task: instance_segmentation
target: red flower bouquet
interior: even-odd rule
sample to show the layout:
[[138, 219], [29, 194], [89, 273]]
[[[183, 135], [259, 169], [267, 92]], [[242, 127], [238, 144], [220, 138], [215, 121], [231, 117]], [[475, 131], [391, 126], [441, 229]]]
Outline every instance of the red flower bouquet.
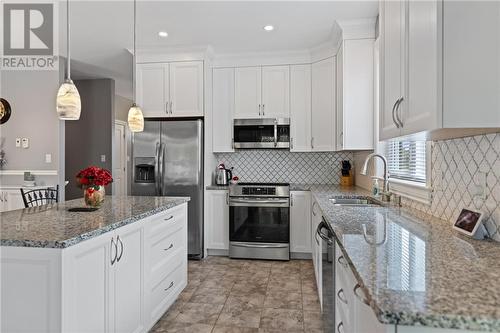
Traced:
[[110, 184], [113, 180], [111, 175], [109, 171], [95, 166], [91, 166], [81, 171], [76, 175], [78, 186], [84, 189], [84, 195], [85, 203], [89, 206], [95, 207], [99, 207], [104, 200], [105, 194], [104, 186]]

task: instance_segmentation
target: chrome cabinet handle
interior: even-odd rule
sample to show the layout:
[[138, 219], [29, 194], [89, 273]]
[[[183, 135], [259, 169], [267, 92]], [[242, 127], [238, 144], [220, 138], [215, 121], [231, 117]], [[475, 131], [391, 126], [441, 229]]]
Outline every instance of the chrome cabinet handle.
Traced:
[[[343, 322], [340, 322], [337, 326], [337, 331], [338, 333], [342, 333], [343, 332]], [[342, 332], [341, 332], [340, 328], [342, 327]]]
[[112, 236], [111, 240], [110, 255], [111, 253], [114, 245], [115, 250], [115, 254], [113, 258], [111, 258], [111, 265], [115, 265], [113, 264], [116, 262], [117, 256], [117, 251], [118, 253], [116, 242], [115, 244], [114, 239]]
[[169, 247], [164, 249], [164, 251], [167, 251], [174, 247], [173, 243], [171, 243]]
[[170, 287], [165, 288], [164, 291], [168, 291], [170, 289], [174, 286], [174, 282], [172, 281], [169, 286]]
[[165, 219], [164, 220], [164, 221], [168, 221], [172, 219], [174, 217], [172, 214], [171, 216]]
[[337, 262], [346, 268], [348, 267], [348, 263], [346, 262], [345, 257], [341, 255], [337, 260]]
[[358, 285], [357, 283], [353, 290], [354, 294], [360, 301], [369, 306], [370, 306], [370, 302], [365, 298], [360, 296], [360, 295], [357, 294], [357, 290], [362, 286], [358, 283]]
[[345, 299], [345, 294], [343, 289], [342, 288], [338, 290], [337, 295], [338, 299], [345, 304], [349, 304], [348, 303], [347, 299]]
[[333, 244], [333, 240], [329, 237], [330, 236], [320, 231], [327, 226], [323, 220], [318, 226], [316, 231], [317, 235], [319, 235], [321, 239], [325, 240], [328, 244], [328, 245], [332, 245]]
[[170, 101], [170, 114], [173, 114], [173, 103], [174, 102]]
[[168, 100], [165, 104], [165, 110], [166, 114], [169, 114], [169, 104]]
[[264, 117], [265, 113], [265, 104], [262, 104], [262, 114]]
[[116, 262], [119, 262], [122, 257], [124, 250], [124, 246], [119, 236], [117, 236], [117, 242], [121, 243], [120, 244], [120, 248], [121, 248], [120, 254], [116, 260]]
[[395, 112], [397, 104], [398, 106], [399, 98], [394, 104], [392, 110], [392, 119], [394, 123], [398, 129], [400, 128], [399, 124], [396, 119], [395, 116]]
[[258, 104], [259, 112], [259, 116], [261, 116], [261, 104]]
[[232, 138], [231, 147], [234, 151], [235, 146], [234, 148], [234, 138]]
[[402, 119], [399, 114], [400, 106], [404, 99], [402, 96], [399, 100], [399, 103], [397, 103], [396, 110], [395, 114], [401, 128], [405, 127], [404, 126]]
[[311, 140], [311, 148], [314, 149], [314, 137], [312, 137]]
[[229, 194], [230, 193], [226, 192], [226, 205], [229, 205]]
[[290, 138], [290, 148], [293, 149], [294, 148], [293, 145], [293, 138]]
[[290, 194], [290, 206], [293, 206], [293, 194]]
[[317, 205], [317, 202], [315, 201], [312, 206], [312, 212], [313, 216], [317, 216], [317, 214], [315, 212], [315, 205]]

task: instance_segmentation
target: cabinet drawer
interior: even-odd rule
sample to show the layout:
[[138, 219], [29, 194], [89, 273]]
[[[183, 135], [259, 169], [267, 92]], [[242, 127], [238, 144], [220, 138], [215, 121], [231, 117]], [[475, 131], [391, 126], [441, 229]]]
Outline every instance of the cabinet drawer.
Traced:
[[186, 214], [185, 203], [183, 205], [173, 208], [164, 212], [162, 212], [151, 217], [147, 224], [146, 237], [150, 238], [168, 232], [168, 229], [176, 227], [176, 225], [187, 222], [186, 219]]
[[186, 227], [182, 221], [176, 221], [173, 226], [174, 227], [169, 228], [157, 237], [151, 238], [151, 249], [150, 254], [151, 272], [154, 277], [156, 271], [160, 270], [165, 264], [175, 257], [179, 260], [172, 265], [177, 265], [182, 260], [182, 254], [178, 251], [186, 248], [185, 240], [186, 238]]
[[159, 318], [175, 300], [180, 292], [184, 289], [187, 283], [187, 264], [185, 259], [173, 268], [174, 269], [156, 284], [150, 284], [150, 309], [152, 318]]

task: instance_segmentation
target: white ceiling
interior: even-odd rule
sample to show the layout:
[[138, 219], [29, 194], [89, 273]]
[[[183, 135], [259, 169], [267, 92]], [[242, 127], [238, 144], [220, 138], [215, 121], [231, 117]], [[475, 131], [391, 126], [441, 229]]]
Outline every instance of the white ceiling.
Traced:
[[[378, 11], [378, 1], [304, 1], [300, 2], [288, 1], [204, 1], [200, 2], [186, 1], [153, 1], [139, 0], [137, 4], [137, 44], [138, 48], [161, 48], [173, 46], [211, 45], [216, 53], [268, 52], [275, 51], [307, 49], [325, 42], [330, 36], [334, 21], [340, 19], [375, 17]], [[131, 58], [125, 49], [132, 48], [133, 1], [71, 1], [72, 57], [76, 60], [74, 77], [111, 77], [117, 81], [117, 92], [126, 96], [130, 94]], [[60, 38], [64, 39], [65, 8], [63, 3], [60, 8], [61, 28]], [[263, 26], [268, 24], [275, 25], [275, 30], [271, 32], [264, 31]], [[157, 35], [160, 30], [169, 32], [168, 38], [161, 38]]]

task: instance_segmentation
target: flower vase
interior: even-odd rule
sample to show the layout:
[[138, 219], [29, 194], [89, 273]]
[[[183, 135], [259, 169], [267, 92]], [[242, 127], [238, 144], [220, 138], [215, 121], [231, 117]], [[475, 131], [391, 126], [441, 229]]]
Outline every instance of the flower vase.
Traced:
[[104, 186], [90, 186], [84, 189], [84, 197], [85, 203], [88, 207], [92, 207], [96, 208], [100, 207], [104, 200], [105, 196], [105, 190]]

